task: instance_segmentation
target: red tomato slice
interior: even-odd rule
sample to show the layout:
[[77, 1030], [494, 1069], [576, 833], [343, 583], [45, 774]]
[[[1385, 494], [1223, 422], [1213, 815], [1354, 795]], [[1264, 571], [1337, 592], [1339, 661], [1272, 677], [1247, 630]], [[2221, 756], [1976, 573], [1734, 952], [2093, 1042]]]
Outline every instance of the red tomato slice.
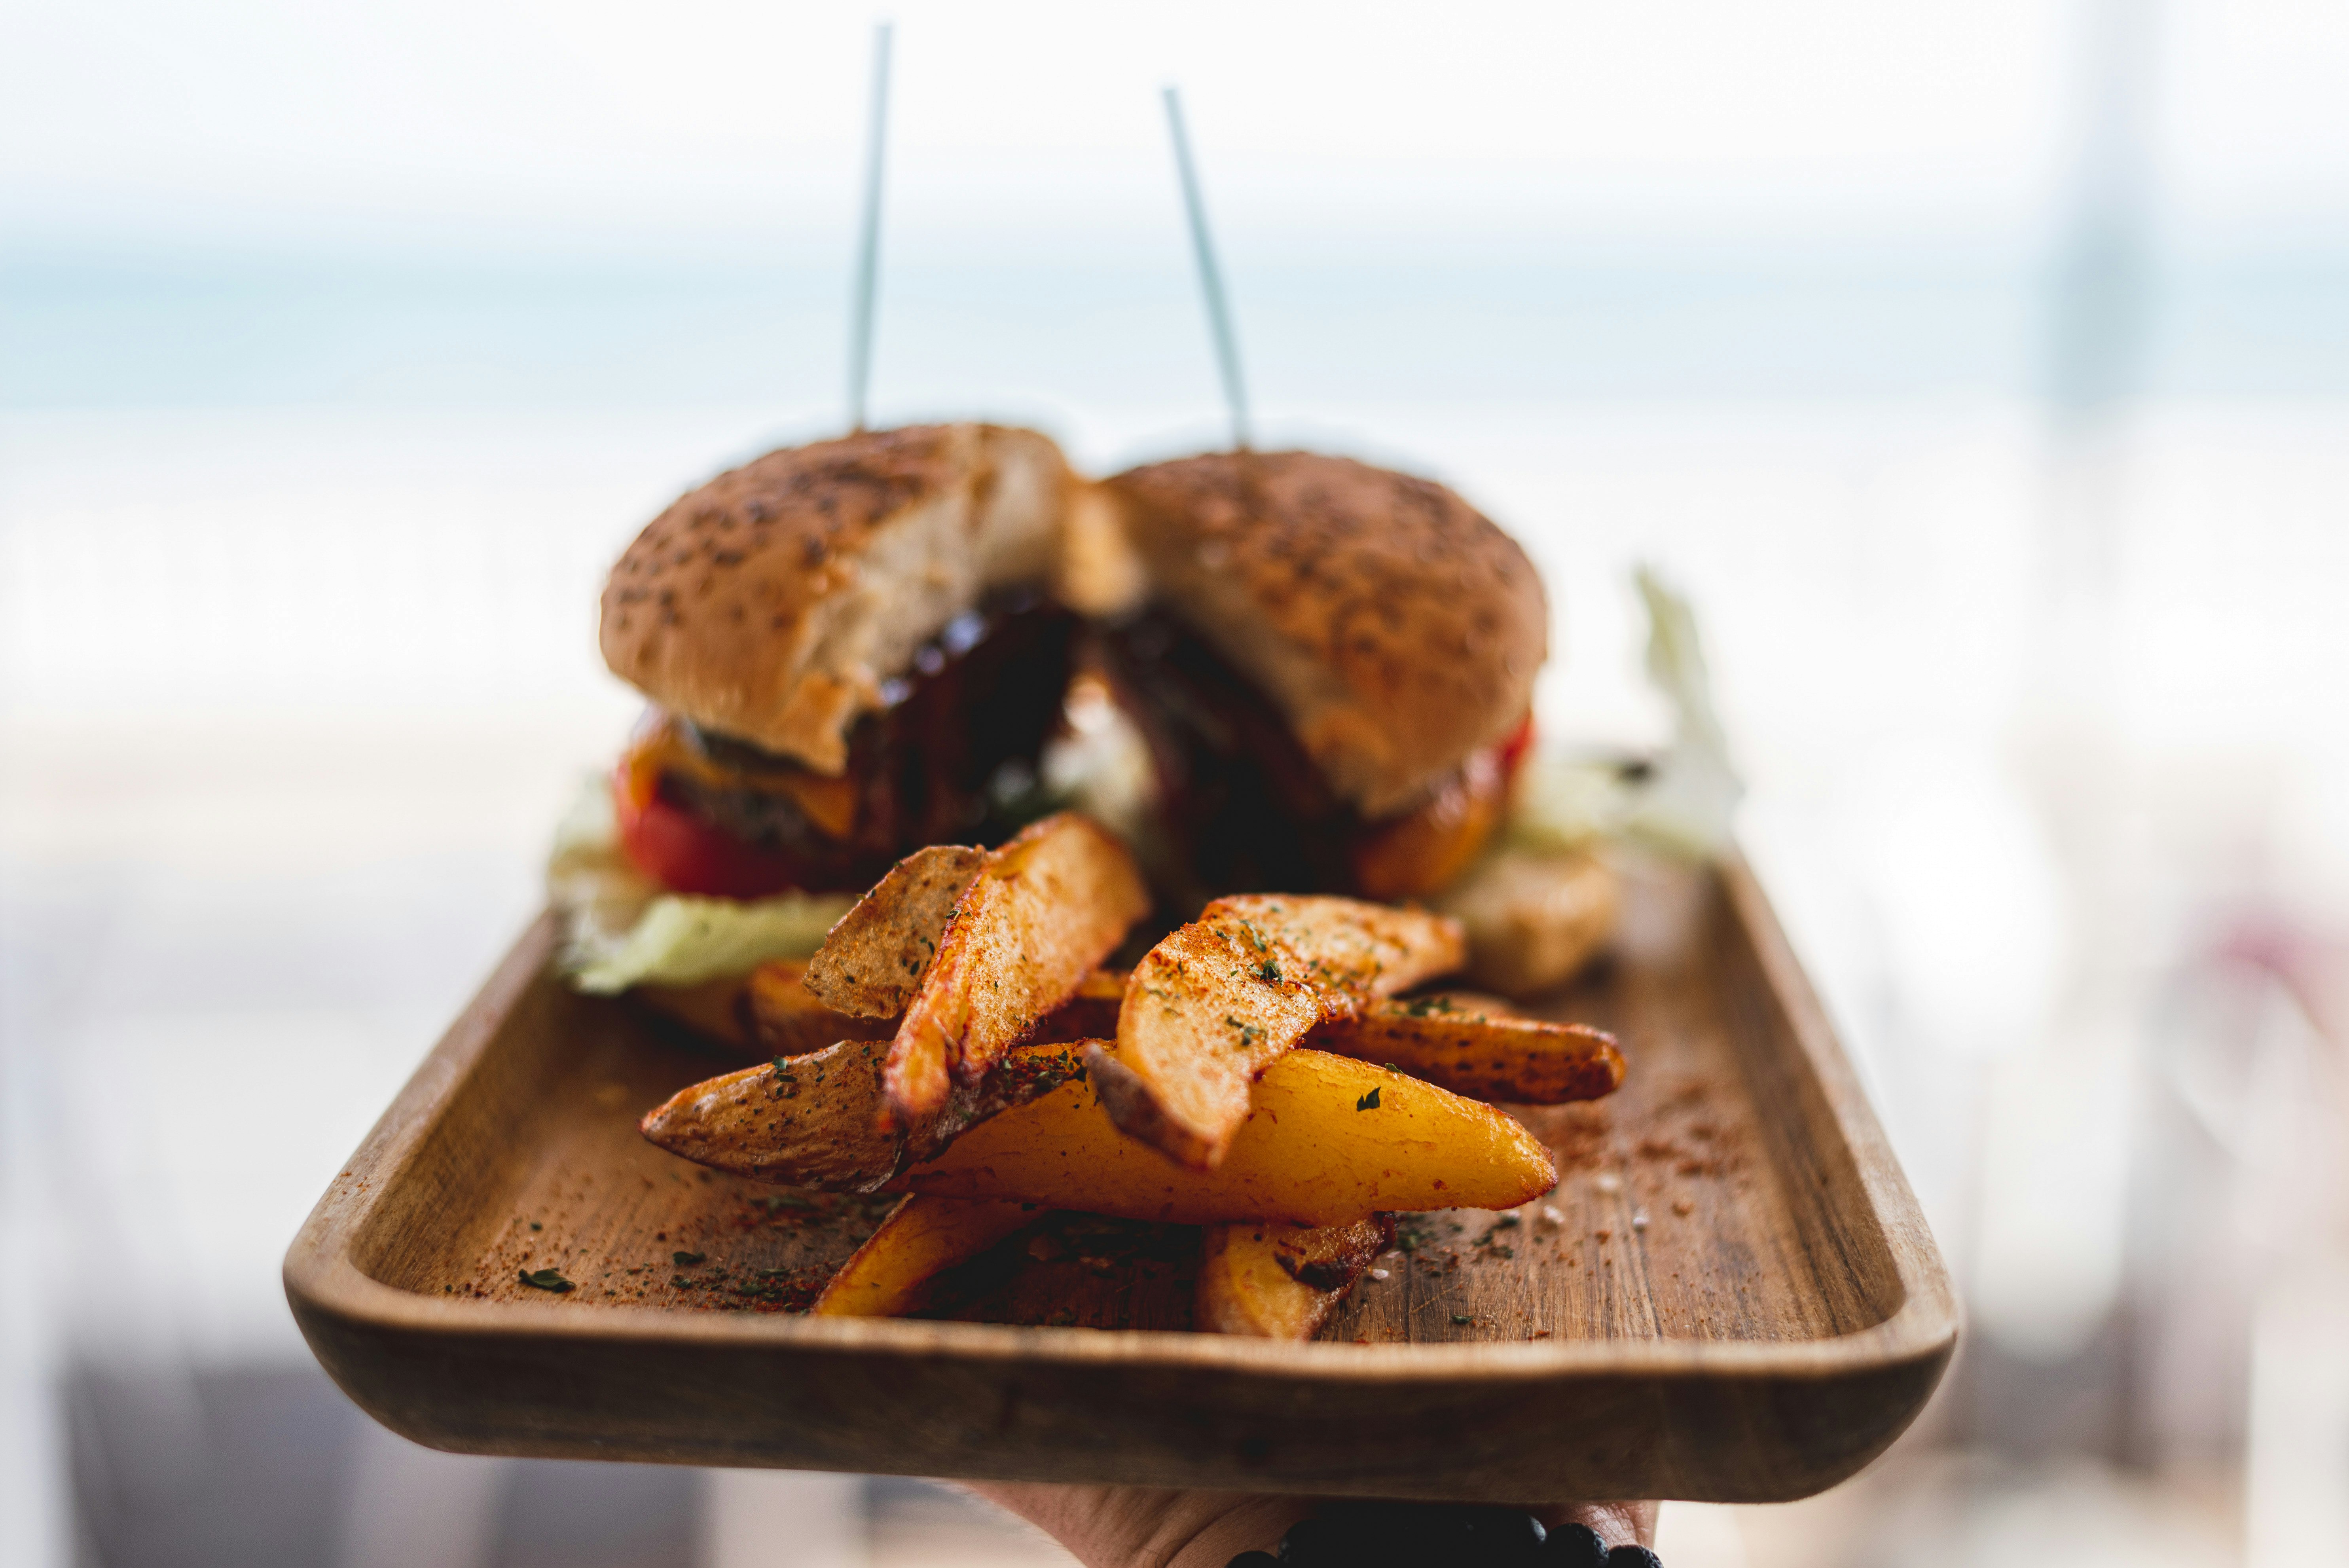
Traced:
[[744, 841], [654, 794], [631, 788], [630, 769], [624, 764], [614, 777], [614, 796], [621, 846], [627, 858], [643, 872], [674, 892], [751, 900], [783, 892], [796, 885], [795, 871], [788, 857]]
[[1534, 745], [1537, 736], [1534, 714], [1529, 709], [1521, 723], [1498, 747], [1498, 759], [1503, 779], [1511, 779]]

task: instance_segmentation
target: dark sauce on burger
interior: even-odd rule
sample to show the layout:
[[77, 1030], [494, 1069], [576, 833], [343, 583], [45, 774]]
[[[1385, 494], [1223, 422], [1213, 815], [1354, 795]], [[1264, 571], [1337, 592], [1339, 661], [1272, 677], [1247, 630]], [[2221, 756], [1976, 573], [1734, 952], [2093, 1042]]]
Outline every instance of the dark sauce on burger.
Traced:
[[1417, 802], [1392, 815], [1369, 820], [1332, 789], [1277, 707], [1195, 631], [1155, 606], [1102, 632], [1093, 656], [1144, 739], [1158, 779], [1158, 814], [1169, 841], [1155, 871], [1180, 906], [1231, 892], [1271, 890], [1344, 893], [1382, 900], [1423, 899], [1451, 884], [1480, 851], [1501, 818], [1510, 773], [1529, 736], [1529, 719], [1508, 742], [1479, 750], [1432, 782]]
[[[665, 771], [657, 788], [660, 798], [791, 866], [792, 884], [809, 891], [862, 891], [912, 849], [933, 843], [990, 841], [1017, 823], [990, 832], [997, 806], [1032, 780], [1038, 758], [1059, 721], [1070, 676], [1076, 617], [1030, 591], [998, 593], [956, 618], [916, 652], [903, 676], [884, 684], [884, 707], [860, 717], [850, 731], [848, 761], [840, 780], [830, 780], [747, 742], [676, 719], [682, 740], [714, 768]], [[809, 791], [853, 790], [832, 824], [820, 821], [804, 802]]]
[[1104, 675], [1148, 746], [1158, 781], [1160, 821], [1169, 839], [1171, 869], [1196, 884], [1180, 891], [1195, 902], [1232, 891], [1273, 889], [1300, 892], [1352, 891], [1351, 850], [1362, 826], [1358, 816], [1335, 795], [1274, 704], [1195, 632], [1163, 610], [1153, 606], [1102, 630], [1097, 645]]

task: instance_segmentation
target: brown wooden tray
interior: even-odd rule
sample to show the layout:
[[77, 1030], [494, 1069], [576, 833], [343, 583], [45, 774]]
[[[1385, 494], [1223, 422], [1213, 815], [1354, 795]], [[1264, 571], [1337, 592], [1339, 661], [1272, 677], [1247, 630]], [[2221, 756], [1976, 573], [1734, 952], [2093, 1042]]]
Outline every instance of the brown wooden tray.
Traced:
[[[1803, 1497], [1851, 1475], [1908, 1427], [1953, 1352], [1959, 1315], [1942, 1264], [1902, 1174], [1760, 891], [1741, 861], [1711, 870], [1635, 871], [1616, 955], [1553, 1009], [1618, 1031], [1632, 1068], [1610, 1101], [1523, 1113], [1559, 1153], [1561, 1186], [1510, 1226], [1475, 1211], [1419, 1220], [1415, 1253], [1360, 1288], [1323, 1341], [1300, 1346], [1186, 1333], [1186, 1251], [1127, 1235], [1071, 1237], [1066, 1259], [1029, 1264], [1020, 1251], [964, 1289], [961, 1321], [814, 1319], [786, 1310], [871, 1224], [871, 1202], [806, 1199], [698, 1169], [641, 1142], [633, 1121], [647, 1106], [725, 1066], [647, 1026], [625, 1006], [574, 995], [548, 975], [552, 921], [533, 924], [417, 1073], [318, 1204], [287, 1255], [285, 1282], [298, 1324], [328, 1373], [378, 1420], [426, 1445], [486, 1453], [1512, 1501], [1644, 1497], [1755, 1501]], [[560, 1296], [524, 1286], [521, 1270], [554, 1266], [579, 1287]]]

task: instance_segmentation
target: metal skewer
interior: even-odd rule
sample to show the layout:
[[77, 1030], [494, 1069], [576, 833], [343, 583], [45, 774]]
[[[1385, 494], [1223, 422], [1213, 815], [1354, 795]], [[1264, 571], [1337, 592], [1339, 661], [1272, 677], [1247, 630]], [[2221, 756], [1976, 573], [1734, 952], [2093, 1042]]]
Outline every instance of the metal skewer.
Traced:
[[852, 430], [864, 429], [874, 328], [893, 25], [884, 22], [875, 27], [865, 185], [859, 259], [856, 274], [849, 372], [849, 412]]
[[1164, 98], [1200, 279], [1233, 428], [1234, 448], [1246, 451], [1250, 443], [1248, 407], [1233, 325], [1206, 216], [1204, 200], [1192, 158], [1177, 88], [1170, 85], [1164, 89]]

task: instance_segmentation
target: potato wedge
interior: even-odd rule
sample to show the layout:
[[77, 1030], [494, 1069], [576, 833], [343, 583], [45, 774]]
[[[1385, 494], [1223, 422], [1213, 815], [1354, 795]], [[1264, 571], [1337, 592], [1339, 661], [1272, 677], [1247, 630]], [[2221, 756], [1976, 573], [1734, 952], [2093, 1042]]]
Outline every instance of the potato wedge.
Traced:
[[957, 902], [936, 953], [892, 1042], [885, 1066], [885, 1084], [893, 1114], [905, 1126], [917, 1127], [947, 1108], [956, 1085], [975, 1089], [997, 1060], [1071, 995], [1149, 907], [1149, 897], [1133, 857], [1116, 837], [1081, 814], [1064, 812], [1041, 820], [993, 852]]
[[1250, 1110], [1250, 1086], [1266, 1068], [1326, 1019], [1348, 1019], [1376, 997], [1392, 995], [1458, 967], [1464, 954], [1458, 923], [1418, 910], [1395, 909], [1344, 898], [1283, 895], [1247, 895], [1218, 900], [1143, 956], [1130, 978], [1118, 1025], [1116, 1052], [1090, 1064], [1104, 1104], [1121, 1129], [1191, 1169], [1214, 1169]]
[[810, 1309], [820, 1315], [895, 1316], [918, 1308], [926, 1298], [931, 1280], [946, 1270], [977, 1256], [1041, 1217], [1042, 1211], [1014, 1202], [957, 1201], [915, 1194], [903, 1201], [836, 1273]]
[[1299, 976], [1333, 1002], [1355, 1005], [1371, 998], [1393, 995], [1460, 968], [1465, 955], [1464, 935], [1455, 921], [1418, 909], [1390, 906], [1340, 897], [1254, 893], [1219, 899], [1207, 908], [1237, 916], [1254, 927], [1257, 937], [1282, 945], [1303, 972]]
[[637, 985], [626, 994], [634, 1002], [667, 1020], [680, 1024], [706, 1039], [746, 1055], [758, 1051], [755, 1027], [749, 1015], [748, 977], [733, 975], [687, 986]]
[[[750, 1030], [746, 1037], [738, 1025], [729, 1042], [767, 1057], [805, 1055], [843, 1040], [886, 1040], [894, 1037], [902, 1018], [858, 1016], [835, 1012], [806, 988], [803, 978], [806, 961], [781, 960], [763, 965], [745, 980], [712, 984], [711, 990], [723, 984], [730, 1011], [748, 1010]], [[1036, 1025], [1022, 1043], [1065, 1043], [1114, 1035], [1126, 978], [1126, 971], [1095, 969], [1081, 979], [1076, 993]], [[712, 1034], [710, 1025], [678, 1011], [682, 1020]]]
[[754, 1067], [687, 1088], [641, 1119], [639, 1130], [652, 1143], [699, 1163], [766, 1181], [836, 1191], [870, 1191], [884, 1184], [904, 1166], [904, 1134], [879, 1128], [881, 1044], [843, 1040], [818, 1052]]
[[1129, 1136], [1194, 1169], [1213, 1169], [1247, 1114], [1255, 1076], [1322, 1022], [1322, 996], [1283, 966], [1284, 951], [1258, 941], [1239, 917], [1220, 913], [1212, 903], [1200, 920], [1175, 931], [1145, 954], [1132, 975], [1118, 1024], [1118, 1050], [1088, 1060], [1088, 1068], [1112, 1120]]
[[1605, 944], [1616, 923], [1619, 890], [1616, 873], [1601, 860], [1585, 851], [1509, 848], [1489, 857], [1434, 903], [1463, 923], [1468, 942], [1467, 975], [1476, 984], [1517, 998], [1538, 995], [1564, 985]]
[[780, 960], [763, 964], [750, 973], [747, 982], [747, 1004], [755, 1046], [768, 1057], [794, 1057], [815, 1052], [843, 1040], [884, 1040], [895, 1035], [895, 1019], [847, 1015], [833, 1009], [808, 989], [804, 978], [809, 961]]
[[1375, 1001], [1356, 1016], [1334, 1022], [1309, 1036], [1308, 1043], [1320, 1049], [1389, 1066], [1471, 1099], [1517, 1104], [1547, 1105], [1602, 1098], [1620, 1087], [1625, 1061], [1613, 1037], [1587, 1026], [1540, 1021], [1516, 1016], [1505, 1003], [1466, 993], [1443, 993], [1415, 998]]
[[1392, 1216], [1377, 1216], [1348, 1225], [1309, 1228], [1262, 1223], [1210, 1225], [1204, 1228], [1202, 1264], [1196, 1285], [1194, 1326], [1201, 1332], [1303, 1341], [1319, 1334], [1372, 1260], [1394, 1243]]
[[803, 982], [812, 995], [836, 1012], [854, 1016], [893, 1019], [901, 1016], [916, 997], [957, 902], [988, 860], [986, 850], [961, 846], [930, 846], [905, 857], [835, 924], [807, 965]]
[[[1314, 1226], [1350, 1223], [1382, 1211], [1514, 1207], [1554, 1187], [1557, 1173], [1548, 1150], [1506, 1113], [1381, 1068], [1314, 1050], [1293, 1050], [1272, 1064], [1256, 1085], [1256, 1101], [1216, 1168], [1203, 1171], [1174, 1165], [1118, 1130], [1106, 1114], [1092, 1080], [1065, 1082], [1037, 1099], [968, 1129], [937, 1159], [911, 1168], [891, 1186], [950, 1197], [1032, 1202], [1043, 1207], [1180, 1223], [1271, 1219]], [[1100, 1041], [1086, 1059], [1113, 1056], [1114, 1047]]]
[[1027, 1103], [1082, 1073], [1081, 1054], [1070, 1047], [1019, 1047], [1011, 1052], [979, 1088], [957, 1088], [942, 1111], [910, 1129], [886, 1124], [881, 1071], [885, 1047], [879, 1042], [849, 1040], [808, 1055], [783, 1058], [688, 1087], [642, 1118], [639, 1130], [654, 1144], [700, 1164], [763, 1181], [830, 1191], [867, 1192], [879, 1190], [913, 1163], [934, 1158], [964, 1129], [1010, 1106]]

